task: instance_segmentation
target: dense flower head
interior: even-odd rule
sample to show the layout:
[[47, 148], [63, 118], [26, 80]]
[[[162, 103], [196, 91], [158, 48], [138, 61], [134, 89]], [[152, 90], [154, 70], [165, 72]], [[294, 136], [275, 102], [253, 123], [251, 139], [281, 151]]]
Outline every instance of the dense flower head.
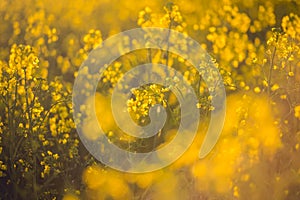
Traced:
[[164, 88], [160, 86], [155, 84], [150, 84], [152, 85], [148, 85], [141, 89], [133, 89], [132, 92], [132, 98], [128, 100], [127, 104], [128, 106], [128, 111], [132, 113], [134, 118], [138, 121], [141, 120], [143, 123], [144, 117], [145, 117], [149, 115], [149, 108], [157, 104], [161, 104], [163, 107], [167, 107], [167, 103], [164, 94], [170, 90], [168, 88]]
[[17, 73], [13, 70], [17, 70], [18, 75], [23, 78], [25, 78], [25, 71], [27, 75], [27, 79], [31, 79], [32, 74], [34, 74], [36, 69], [38, 68], [39, 60], [36, 54], [36, 53], [32, 47], [28, 45], [27, 46], [21, 45], [13, 45], [12, 49], [11, 47], [11, 52], [9, 62], [9, 66], [12, 68], [7, 72]]
[[283, 29], [283, 31], [287, 34], [292, 38], [297, 40], [300, 41], [299, 30], [300, 32], [300, 26], [299, 24], [300, 20], [299, 16], [293, 13], [290, 14], [290, 15], [283, 17], [281, 25]]
[[183, 32], [186, 25], [179, 9], [178, 5], [175, 4], [170, 2], [165, 6], [164, 7], [165, 14], [159, 13], [154, 13], [151, 8], [147, 6], [144, 10], [140, 11], [138, 17], [137, 24], [142, 27], [152, 27], [171, 28], [179, 32]]

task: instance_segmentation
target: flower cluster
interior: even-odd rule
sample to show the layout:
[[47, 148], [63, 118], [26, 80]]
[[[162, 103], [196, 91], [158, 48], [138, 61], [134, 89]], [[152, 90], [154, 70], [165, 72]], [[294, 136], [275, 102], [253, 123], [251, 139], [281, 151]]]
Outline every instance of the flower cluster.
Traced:
[[[71, 105], [69, 101], [70, 91], [63, 87], [63, 84], [57, 79], [49, 83], [41, 75], [39, 69], [39, 60], [35, 49], [28, 45], [13, 45], [8, 63], [1, 62], [0, 80], [1, 106], [1, 154], [3, 151], [3, 156], [1, 156], [1, 176], [7, 188], [17, 188], [13, 193], [3, 190], [4, 194], [6, 198], [24, 198], [30, 194], [36, 198], [51, 195], [53, 188], [49, 185], [65, 172], [65, 166], [72, 161], [73, 158], [77, 156], [77, 149], [79, 142], [74, 131], [74, 123], [71, 117]], [[40, 185], [40, 189], [35, 188], [38, 183]], [[59, 148], [56, 148], [59, 144], [64, 145]]]
[[149, 108], [154, 105], [159, 104], [163, 105], [163, 107], [167, 107], [167, 102], [164, 94], [170, 90], [168, 88], [164, 88], [156, 84], [150, 84], [152, 85], [148, 85], [143, 88], [136, 89], [132, 90], [132, 98], [128, 100], [127, 104], [128, 108], [128, 110], [133, 116], [133, 117], [136, 121], [140, 121], [144, 124], [145, 119], [149, 114]]
[[139, 12], [139, 16], [137, 22], [138, 25], [142, 27], [152, 27], [171, 28], [182, 33], [187, 24], [184, 21], [178, 6], [172, 3], [168, 3], [164, 8], [165, 14], [157, 13], [153, 13], [151, 8], [147, 7], [143, 10]]

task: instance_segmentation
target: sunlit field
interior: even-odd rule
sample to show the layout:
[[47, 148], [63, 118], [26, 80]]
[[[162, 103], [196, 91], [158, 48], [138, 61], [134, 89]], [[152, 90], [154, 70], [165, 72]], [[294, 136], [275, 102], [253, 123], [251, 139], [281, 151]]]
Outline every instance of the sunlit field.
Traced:
[[[115, 0], [64, 0], [0, 0], [0, 200], [38, 199], [89, 200], [293, 200], [300, 200], [300, 0], [195, 0], [153, 1]], [[150, 83], [130, 89], [128, 85], [118, 83], [134, 67], [148, 63], [164, 65], [179, 72], [196, 95], [197, 103], [190, 105], [200, 117], [192, 144], [185, 151], [184, 144], [189, 132], [183, 132], [182, 140], [172, 144], [172, 150], [157, 155], [157, 159], [164, 161], [184, 150], [183, 155], [166, 166], [146, 173], [130, 173], [130, 158], [122, 158], [128, 169], [121, 171], [95, 158], [83, 141], [96, 141], [100, 136], [124, 151], [136, 154], [155, 151], [168, 146], [176, 137], [184, 112], [180, 102], [173, 89], [182, 87], [179, 77], [159, 70], [152, 72], [153, 77], [162, 77], [168, 85]], [[139, 48], [138, 40], [124, 37], [121, 45], [111, 45], [111, 52], [119, 52], [123, 56], [104, 64], [101, 79], [83, 64], [94, 49], [100, 48], [104, 41], [119, 33], [136, 28], [146, 29], [150, 27], [170, 29], [194, 40], [210, 55], [210, 59], [202, 63], [200, 70], [185, 57], [168, 51], [172, 38], [171, 31], [167, 38], [150, 37], [145, 30], [145, 38], [153, 41], [165, 40], [168, 48]], [[128, 120], [141, 127], [151, 124], [151, 108], [159, 104], [167, 115], [165, 125], [149, 138], [135, 137], [123, 130], [116, 121], [111, 102], [114, 89], [120, 88], [131, 91], [131, 95], [124, 103], [124, 111], [129, 113]], [[210, 87], [211, 76], [205, 73], [210, 64], [217, 68], [226, 92], [226, 107], [212, 104], [219, 95], [213, 96], [211, 91], [220, 89]], [[85, 96], [84, 101], [71, 101], [75, 96], [74, 83], [80, 72], [91, 80], [99, 79], [94, 96], [89, 91], [93, 86], [86, 84], [80, 94]], [[199, 152], [210, 129], [222, 128], [217, 143], [207, 155], [199, 157]], [[178, 39], [176, 48], [186, 55], [192, 52], [191, 46]], [[223, 107], [226, 114], [225, 118], [210, 126], [213, 114], [222, 112]], [[141, 161], [138, 167], [142, 171], [155, 164]], [[107, 152], [106, 146], [98, 145], [97, 152]], [[97, 131], [98, 124], [102, 127], [103, 133]], [[108, 160], [117, 154], [107, 154]], [[84, 105], [87, 101], [93, 108]], [[79, 130], [85, 139], [78, 135]], [[138, 49], [128, 53], [133, 48]]]

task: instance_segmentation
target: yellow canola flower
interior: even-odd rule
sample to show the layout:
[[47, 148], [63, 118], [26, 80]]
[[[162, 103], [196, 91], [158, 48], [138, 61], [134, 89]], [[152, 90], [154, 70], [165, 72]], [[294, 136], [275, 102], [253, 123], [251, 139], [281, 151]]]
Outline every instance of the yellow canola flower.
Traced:
[[[110, 110], [111, 104], [111, 97], [109, 96], [105, 96], [99, 93], [95, 93], [95, 109], [91, 108], [93, 105], [92, 103], [93, 97], [90, 97], [87, 101], [88, 108], [82, 108], [82, 110], [86, 112], [87, 117], [86, 118], [83, 122], [83, 132], [87, 138], [92, 139], [97, 139], [97, 137], [101, 136], [101, 133], [96, 131], [98, 128], [98, 123], [104, 132], [108, 132], [117, 128], [117, 126], [115, 123], [113, 115], [111, 109]], [[94, 111], [95, 110], [96, 112], [97, 119], [92, 120], [91, 117]]]
[[[196, 179], [197, 184], [200, 185], [199, 190], [200, 191], [206, 190], [210, 192], [226, 193], [231, 192], [233, 196], [239, 197], [239, 189], [234, 187], [232, 183], [242, 170], [252, 168], [250, 167], [259, 162], [259, 158], [261, 151], [265, 156], [272, 157], [278, 149], [282, 146], [280, 138], [280, 129], [275, 125], [268, 99], [269, 98], [260, 94], [259, 96], [254, 93], [248, 92], [244, 94], [235, 94], [227, 97], [227, 106], [225, 124], [220, 139], [212, 151], [207, 157], [192, 164], [190, 170], [192, 174]], [[248, 180], [251, 178], [247, 176], [243, 180]], [[299, 107], [299, 117], [300, 115], [300, 105]]]
[[103, 169], [101, 166], [97, 165], [93, 165], [86, 168], [83, 174], [83, 180], [89, 189], [97, 199], [104, 199], [111, 198], [116, 200], [119, 199], [129, 199], [132, 195], [128, 185], [125, 178], [124, 179], [124, 174], [121, 173], [113, 170], [107, 169]]
[[294, 110], [295, 114], [294, 114], [296, 118], [298, 118], [300, 121], [300, 105], [299, 105], [295, 107]]
[[103, 185], [107, 176], [107, 174], [102, 168], [97, 165], [93, 165], [86, 168], [83, 174], [83, 180], [87, 187], [91, 189], [95, 189]]
[[272, 91], [275, 91], [279, 89], [281, 87], [277, 84], [274, 84], [271, 88]]
[[[257, 96], [248, 92], [247, 94], [243, 95], [238, 94], [228, 97], [228, 108], [232, 108], [227, 110], [227, 116], [223, 131], [224, 134], [232, 134], [238, 130], [243, 130], [236, 133], [243, 133], [240, 138], [244, 140], [247, 140], [252, 137], [259, 141], [262, 145], [261, 147], [268, 151], [273, 152], [281, 146], [279, 129], [274, 123], [274, 119], [270, 105], [269, 105], [267, 97], [262, 95]], [[228, 120], [230, 115], [230, 121]]]
[[159, 180], [153, 187], [154, 191], [153, 194], [154, 198], [152, 199], [167, 199], [178, 200], [182, 198], [178, 195], [181, 190], [184, 190], [181, 188], [179, 188], [180, 185], [178, 181], [177, 176], [175, 173], [170, 172], [166, 172], [161, 176]]
[[148, 86], [145, 86], [145, 88], [137, 89], [133, 89], [132, 91], [134, 98], [129, 99], [127, 102], [128, 110], [132, 117], [137, 120], [144, 120], [145, 117], [148, 116], [150, 107], [154, 106], [156, 104], [160, 104], [164, 107], [167, 107], [166, 98], [165, 100], [165, 95], [169, 90], [160, 86], [156, 84], [152, 84]]
[[62, 200], [78, 200], [80, 199], [76, 196], [72, 194], [66, 194], [64, 195]]
[[261, 91], [262, 90], [258, 87], [255, 87], [254, 90], [255, 93], [260, 93]]
[[107, 181], [107, 182], [105, 186], [106, 190], [105, 190], [109, 196], [110, 196], [114, 199], [128, 199], [131, 197], [130, 190], [126, 182], [122, 178], [118, 177], [110, 176], [109, 180], [108, 178]]

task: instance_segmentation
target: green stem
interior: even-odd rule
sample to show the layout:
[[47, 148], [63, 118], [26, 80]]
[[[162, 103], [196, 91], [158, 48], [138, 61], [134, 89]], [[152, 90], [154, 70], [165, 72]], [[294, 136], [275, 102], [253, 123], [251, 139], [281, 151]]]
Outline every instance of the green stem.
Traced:
[[271, 83], [273, 68], [274, 60], [276, 52], [276, 47], [274, 47], [274, 52], [273, 50], [272, 56], [270, 62], [269, 70], [268, 81], [268, 95], [270, 98], [271, 94]]
[[[26, 102], [26, 106], [28, 117], [28, 123], [27, 121], [29, 128], [29, 137], [32, 137], [32, 142], [34, 142], [35, 141], [33, 137], [34, 137], [33, 133], [32, 124], [32, 117], [31, 113], [29, 100], [28, 93], [28, 86], [26, 74], [26, 69], [24, 66], [24, 72], [25, 78], [24, 76], [25, 88]], [[32, 143], [32, 147], [33, 153], [32, 151], [33, 161], [33, 170], [32, 183], [32, 187], [33, 195], [34, 199], [38, 199], [37, 188], [37, 184], [36, 177], [37, 179], [37, 174], [36, 149], [35, 145], [37, 144]], [[34, 101], [33, 99], [32, 101]]]

